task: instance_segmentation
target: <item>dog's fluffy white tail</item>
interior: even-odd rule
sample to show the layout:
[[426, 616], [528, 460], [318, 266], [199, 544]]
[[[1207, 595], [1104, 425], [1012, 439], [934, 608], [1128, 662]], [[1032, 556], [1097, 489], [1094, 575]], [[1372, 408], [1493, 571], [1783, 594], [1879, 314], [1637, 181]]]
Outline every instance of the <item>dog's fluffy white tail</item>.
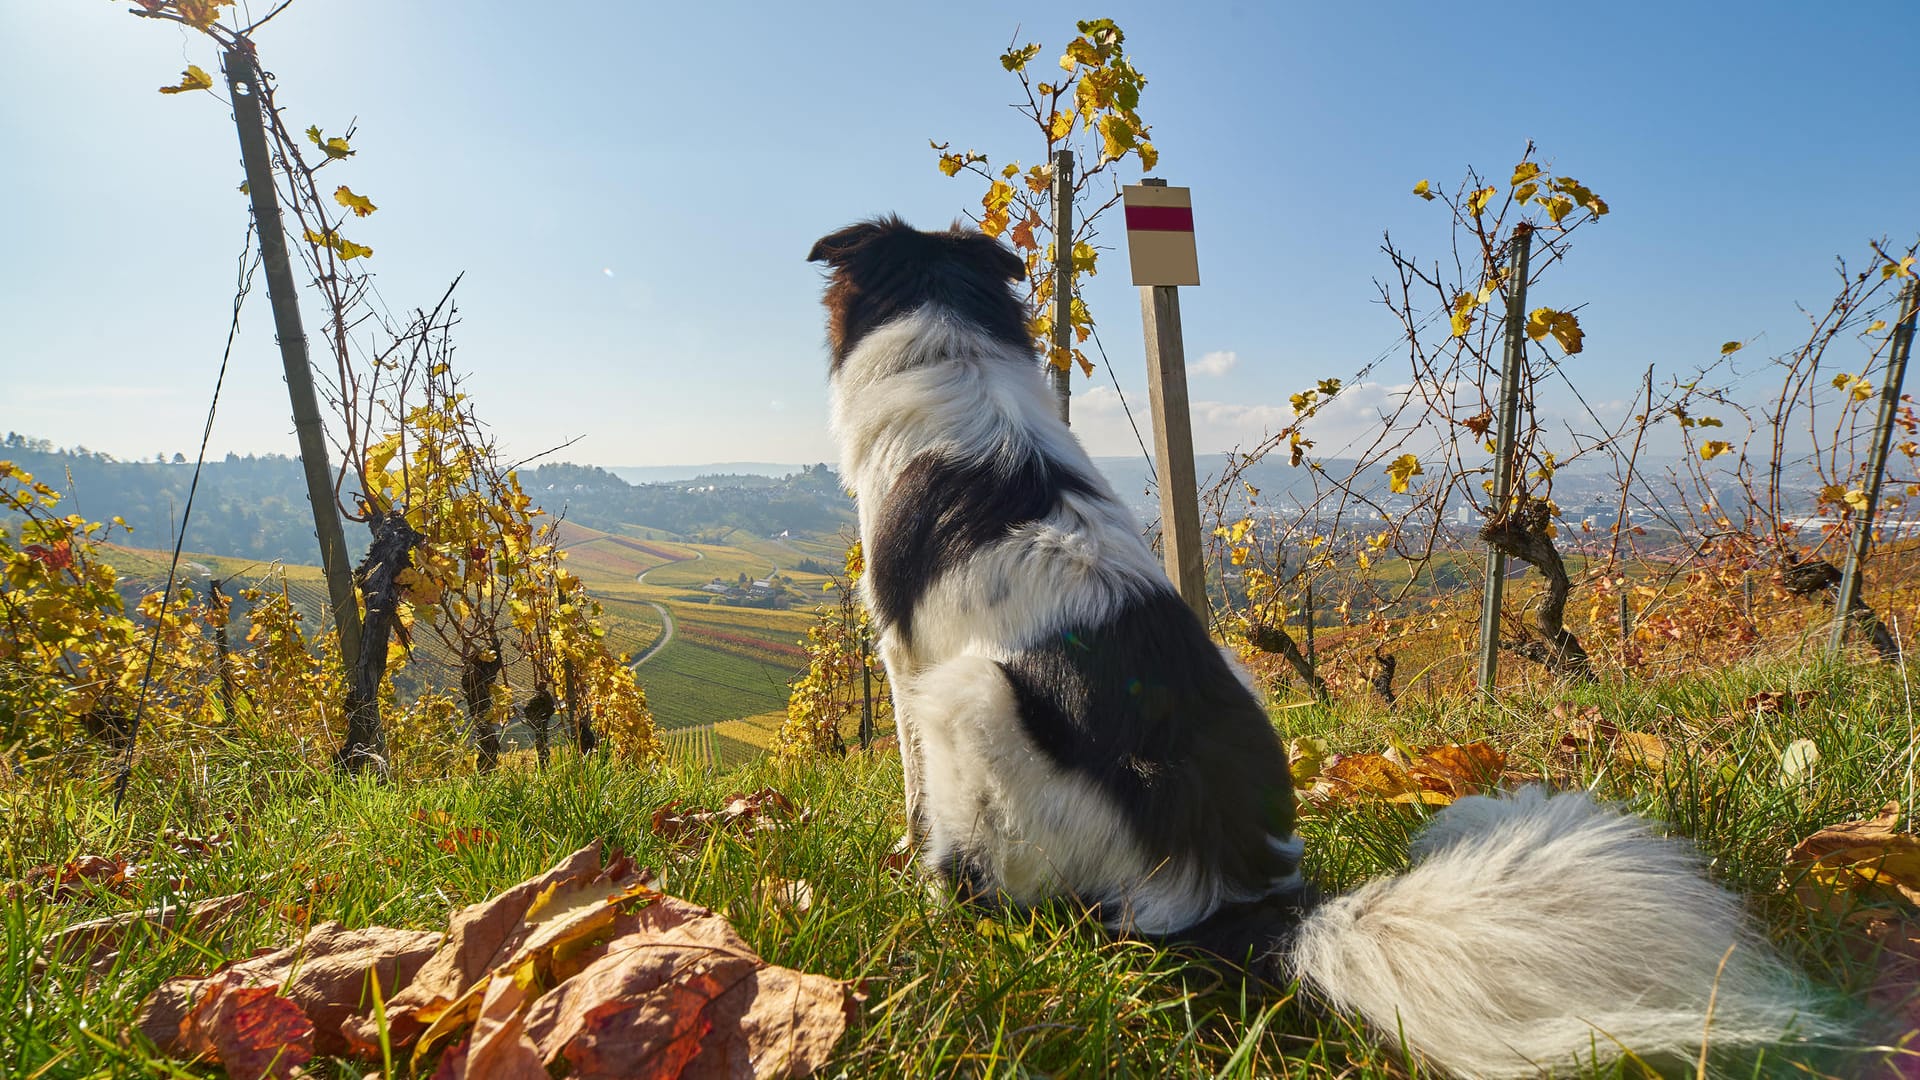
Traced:
[[1465, 798], [1442, 811], [1415, 844], [1410, 872], [1375, 881], [1319, 907], [1301, 924], [1288, 958], [1303, 983], [1332, 1006], [1362, 1015], [1385, 1038], [1399, 1037], [1431, 1063], [1463, 1077], [1524, 1077], [1622, 1053], [1697, 1055], [1702, 1047], [1767, 1043], [1824, 1028], [1803, 985], [1762, 939], [1745, 930], [1739, 899], [1709, 881], [1690, 845], [1655, 835], [1645, 821], [1598, 805], [1583, 793], [1551, 795], [1532, 787], [1509, 798]]

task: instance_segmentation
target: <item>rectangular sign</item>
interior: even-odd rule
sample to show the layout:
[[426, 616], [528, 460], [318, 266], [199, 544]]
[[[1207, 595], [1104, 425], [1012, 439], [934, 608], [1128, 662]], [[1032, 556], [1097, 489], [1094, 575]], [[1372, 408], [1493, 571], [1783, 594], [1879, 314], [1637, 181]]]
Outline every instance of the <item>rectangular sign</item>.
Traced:
[[1194, 286], [1200, 284], [1189, 188], [1141, 184], [1123, 188], [1123, 201], [1133, 282], [1137, 285]]

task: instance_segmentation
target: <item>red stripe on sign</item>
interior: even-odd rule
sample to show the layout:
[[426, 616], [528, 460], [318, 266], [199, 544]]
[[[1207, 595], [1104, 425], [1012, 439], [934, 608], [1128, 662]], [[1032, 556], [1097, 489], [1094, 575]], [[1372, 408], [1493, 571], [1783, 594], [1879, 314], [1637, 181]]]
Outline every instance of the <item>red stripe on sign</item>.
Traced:
[[1194, 225], [1191, 207], [1125, 206], [1125, 221], [1127, 230], [1148, 231], [1171, 231], [1194, 232]]

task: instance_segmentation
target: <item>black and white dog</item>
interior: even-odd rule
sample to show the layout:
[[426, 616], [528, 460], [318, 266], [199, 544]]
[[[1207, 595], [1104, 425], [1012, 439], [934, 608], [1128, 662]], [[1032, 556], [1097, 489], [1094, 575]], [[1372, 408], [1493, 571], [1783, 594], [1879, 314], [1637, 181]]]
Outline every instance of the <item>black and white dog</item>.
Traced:
[[1412, 870], [1321, 903], [1302, 877], [1287, 756], [1255, 690], [1173, 590], [1137, 526], [1061, 419], [1034, 357], [1022, 305], [1010, 287], [1024, 272], [1014, 253], [968, 227], [925, 233], [888, 218], [852, 226], [820, 239], [808, 258], [826, 263], [833, 426], [858, 503], [867, 568], [863, 585], [894, 694], [909, 818], [926, 866], [978, 900], [1027, 906], [1060, 896], [1089, 905], [1117, 933], [1193, 941], [1279, 981], [1295, 979], [1459, 1076], [1529, 1076], [1586, 1055], [1696, 1053], [1710, 1024], [1715, 1045], [1772, 1042], [1812, 1015], [1798, 980], [1743, 923], [1739, 900], [1706, 880], [1693, 850], [1577, 793], [1464, 799], [1438, 814], [1415, 846]]

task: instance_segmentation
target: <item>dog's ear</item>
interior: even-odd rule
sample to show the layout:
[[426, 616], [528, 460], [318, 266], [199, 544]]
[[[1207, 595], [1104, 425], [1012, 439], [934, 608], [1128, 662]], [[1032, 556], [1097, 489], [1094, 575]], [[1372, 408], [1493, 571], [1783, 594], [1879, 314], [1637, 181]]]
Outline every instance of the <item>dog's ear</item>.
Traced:
[[835, 267], [843, 266], [858, 251], [884, 232], [881, 222], [868, 221], [851, 225], [821, 238], [814, 243], [807, 256], [809, 262], [823, 262]]
[[961, 243], [968, 256], [990, 272], [1009, 281], [1022, 281], [1026, 275], [1025, 262], [1018, 254], [996, 240], [976, 231], [969, 229], [961, 239]]

